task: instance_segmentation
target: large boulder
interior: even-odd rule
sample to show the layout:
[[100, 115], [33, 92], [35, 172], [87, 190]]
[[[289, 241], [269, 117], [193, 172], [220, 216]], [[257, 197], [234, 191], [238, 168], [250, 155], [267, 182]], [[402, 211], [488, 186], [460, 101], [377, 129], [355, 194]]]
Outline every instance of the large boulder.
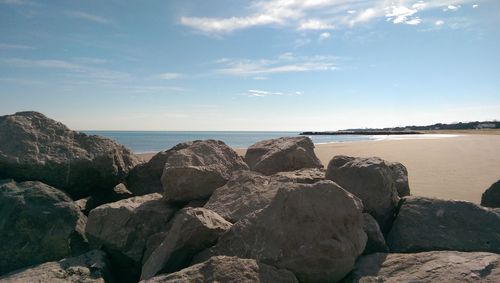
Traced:
[[163, 187], [161, 181], [162, 174], [168, 159], [172, 154], [179, 150], [188, 147], [193, 143], [189, 142], [181, 143], [168, 150], [160, 152], [155, 155], [147, 162], [138, 165], [132, 169], [127, 177], [126, 184], [127, 182], [127, 188], [135, 195], [142, 195], [154, 193], [163, 193]]
[[445, 282], [500, 282], [500, 255], [491, 253], [477, 252], [437, 251], [427, 252], [409, 254], [390, 254], [378, 253], [361, 257], [357, 261], [356, 266], [351, 275], [341, 282], [349, 283], [392, 282], [418, 282], [422, 283]]
[[224, 185], [230, 179], [233, 172], [237, 170], [247, 170], [248, 167], [237, 153], [223, 142], [214, 140], [199, 140], [186, 143], [186, 147], [171, 153], [166, 162], [164, 170], [161, 179], [164, 190], [164, 197], [171, 202], [188, 202], [192, 200], [204, 199], [208, 199], [214, 190]]
[[389, 249], [385, 241], [385, 239], [376, 220], [368, 213], [363, 213], [363, 217], [364, 221], [363, 228], [367, 236], [367, 242], [363, 254], [370, 254], [380, 252], [389, 252]]
[[288, 171], [292, 171], [304, 168], [322, 168], [323, 166], [320, 161], [316, 156], [314, 152], [314, 145], [308, 137], [303, 136], [301, 137], [285, 137], [261, 141], [254, 144], [247, 149], [245, 159], [251, 170], [259, 172], [267, 175], [271, 175], [279, 172]]
[[49, 262], [19, 270], [14, 271], [1, 277], [0, 282], [17, 282], [21, 283], [26, 282], [74, 283], [97, 283], [114, 282], [111, 273], [110, 267], [105, 253], [98, 250], [93, 250], [82, 255], [53, 262]]
[[388, 231], [392, 222], [399, 200], [398, 194], [395, 181], [392, 170], [389, 163], [377, 157], [365, 158], [358, 158], [343, 156], [336, 156], [329, 162], [326, 174], [326, 178], [335, 182], [362, 200], [366, 212], [370, 213], [377, 221], [380, 227], [384, 233]]
[[481, 205], [487, 207], [496, 208], [500, 208], [500, 180], [490, 186], [482, 195], [481, 200]]
[[409, 196], [411, 194], [408, 179], [408, 172], [406, 167], [402, 164], [398, 162], [391, 162], [385, 161], [389, 166], [390, 170], [391, 168], [392, 177], [395, 183], [396, 188], [399, 197]]
[[316, 282], [335, 281], [341, 279], [353, 268], [355, 260], [363, 251], [367, 238], [363, 228], [362, 204], [360, 200], [331, 181], [322, 181], [312, 184], [297, 184], [289, 183], [290, 186], [281, 188], [268, 206], [239, 220], [219, 240], [215, 246], [197, 258], [198, 260], [209, 255], [229, 255], [244, 258], [253, 258], [264, 263], [292, 271], [300, 281], [309, 282]]
[[293, 171], [279, 172], [273, 175], [273, 179], [284, 182], [293, 182], [307, 184], [311, 184], [325, 179], [325, 170], [321, 168], [304, 168]]
[[219, 256], [215, 256], [202, 263], [194, 265], [177, 272], [152, 278], [148, 280], [141, 281], [141, 283], [154, 283], [203, 282], [213, 282], [236, 283], [244, 282], [269, 283], [293, 283], [298, 282], [293, 273], [286, 270], [276, 268], [256, 261], [252, 259], [243, 259], [235, 257]]
[[66, 194], [52, 187], [37, 181], [17, 183], [12, 180], [0, 181], [0, 274], [28, 266], [54, 260], [58, 260], [71, 255], [80, 253], [85, 251], [87, 247], [84, 233], [86, 218], [79, 209]]
[[151, 278], [161, 273], [169, 273], [177, 271], [188, 266], [192, 260], [193, 256], [204, 249], [208, 248], [215, 244], [220, 236], [233, 225], [214, 212], [203, 208], [188, 208], [180, 211], [172, 221], [172, 225], [161, 245], [154, 251], [144, 264], [142, 268], [141, 278], [142, 280]]
[[442, 250], [471, 251], [479, 251], [500, 253], [500, 213], [494, 211], [469, 202], [463, 201], [444, 200], [421, 197], [406, 197], [400, 209], [399, 213], [387, 238], [387, 244], [392, 252], [416, 252]]
[[107, 250], [114, 268], [123, 271], [121, 273], [125, 278], [118, 281], [133, 281], [138, 279], [140, 275], [140, 271], [143, 255], [149, 237], [154, 234], [158, 233], [167, 229], [167, 225], [170, 220], [178, 209], [178, 208], [166, 203], [160, 194], [154, 194], [147, 195], [129, 198], [116, 202], [102, 205], [90, 211], [86, 228], [86, 235], [92, 248]]
[[20, 112], [15, 114], [0, 117], [0, 178], [12, 178], [18, 181], [38, 180], [67, 192], [73, 199], [77, 199], [105, 191], [110, 190], [124, 179], [130, 170], [139, 163], [139, 159], [126, 148], [109, 139], [92, 135], [88, 135], [70, 130], [64, 125], [36, 112]]

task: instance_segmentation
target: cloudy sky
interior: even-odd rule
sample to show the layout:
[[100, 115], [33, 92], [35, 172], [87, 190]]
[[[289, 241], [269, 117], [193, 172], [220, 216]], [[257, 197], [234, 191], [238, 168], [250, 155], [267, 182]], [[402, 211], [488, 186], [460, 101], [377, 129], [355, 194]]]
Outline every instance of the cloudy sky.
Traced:
[[232, 0], [106, 1], [64, 1], [0, 0], [0, 115], [26, 110], [37, 110], [76, 129], [151, 130], [329, 130], [357, 127], [376, 127], [493, 119], [500, 119], [500, 0], [399, 0], [302, 0], [236, 1]]

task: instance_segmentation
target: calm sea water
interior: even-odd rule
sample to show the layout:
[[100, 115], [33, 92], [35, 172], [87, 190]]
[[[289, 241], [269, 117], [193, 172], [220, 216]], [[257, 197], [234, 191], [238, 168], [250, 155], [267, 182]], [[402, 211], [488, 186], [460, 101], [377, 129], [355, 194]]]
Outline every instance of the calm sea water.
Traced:
[[[117, 142], [126, 146], [136, 153], [141, 153], [156, 152], [168, 149], [179, 143], [186, 141], [195, 140], [214, 139], [221, 140], [233, 148], [245, 148], [261, 140], [276, 138], [281, 137], [298, 136], [299, 132], [236, 132], [196, 131], [192, 132], [182, 131], [84, 131], [85, 133], [103, 136], [116, 140]], [[352, 141], [373, 140], [372, 136], [352, 135], [343, 135], [341, 136], [309, 136], [315, 144]]]

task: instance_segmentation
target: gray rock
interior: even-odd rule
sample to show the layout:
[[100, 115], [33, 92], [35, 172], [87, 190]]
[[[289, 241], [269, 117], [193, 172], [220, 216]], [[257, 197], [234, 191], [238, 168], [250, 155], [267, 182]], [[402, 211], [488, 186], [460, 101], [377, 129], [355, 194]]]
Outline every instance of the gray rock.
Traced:
[[151, 278], [161, 273], [169, 273], [177, 271], [188, 266], [195, 254], [215, 244], [220, 236], [233, 225], [214, 212], [203, 208], [188, 208], [180, 211], [172, 221], [172, 225], [166, 236], [160, 246], [155, 250], [144, 264], [142, 268], [141, 278], [142, 280]]
[[0, 179], [11, 178], [20, 181], [38, 180], [55, 187], [66, 192], [74, 199], [82, 198], [100, 192], [110, 190], [124, 179], [130, 170], [139, 163], [139, 159], [126, 148], [107, 138], [72, 131], [64, 125], [36, 112], [20, 112], [13, 115], [0, 116]]
[[325, 170], [321, 168], [302, 168], [304, 169], [294, 170], [296, 171], [279, 172], [273, 175], [273, 179], [284, 182], [293, 182], [307, 184], [311, 184], [320, 181], [325, 180]]
[[131, 170], [127, 178], [127, 188], [135, 195], [142, 195], [154, 193], [163, 193], [163, 187], [161, 181], [162, 174], [168, 159], [172, 154], [179, 150], [189, 147], [193, 142], [184, 142], [186, 143], [181, 143], [168, 150], [160, 152], [155, 155], [146, 163], [140, 164]]
[[280, 283], [293, 283], [298, 282], [293, 273], [286, 270], [276, 268], [256, 261], [252, 259], [243, 259], [235, 257], [217, 256], [209, 259], [205, 262], [191, 266], [175, 273], [155, 277], [148, 280], [140, 281], [143, 283], [163, 283], [172, 282], [170, 283], [191, 282], [195, 283], [210, 282], [239, 283], [241, 282]]
[[27, 182], [17, 183], [12, 180], [2, 180], [0, 184], [0, 274], [28, 266], [54, 260], [58, 260], [68, 256], [84, 252], [87, 248], [84, 233], [86, 218], [79, 209], [66, 194], [54, 188], [40, 182]]
[[378, 222], [383, 233], [387, 232], [392, 222], [399, 200], [398, 194], [393, 176], [393, 172], [390, 166], [392, 164], [377, 157], [365, 158], [355, 158], [343, 156], [335, 156], [329, 163], [326, 174], [326, 178], [335, 182], [362, 200], [366, 212], [370, 213]]
[[219, 239], [218, 243], [205, 254], [224, 255], [232, 255], [244, 258], [253, 258], [264, 263], [292, 271], [301, 282], [314, 282], [335, 281], [341, 279], [353, 268], [355, 260], [363, 251], [367, 238], [363, 228], [362, 204], [360, 200], [331, 181], [321, 181], [313, 184], [296, 184], [290, 183], [290, 187], [281, 188], [268, 206], [239, 220]]
[[389, 166], [392, 172], [392, 177], [395, 183], [395, 184], [398, 194], [399, 197], [409, 196], [411, 194], [408, 179], [408, 172], [406, 168], [403, 164], [396, 162], [390, 162], [386, 161], [386, 162]]
[[367, 213], [363, 213], [363, 217], [364, 221], [363, 228], [368, 237], [367, 241], [366, 246], [362, 254], [370, 254], [380, 252], [386, 253], [390, 251], [386, 243], [383, 235], [377, 222], [371, 215]]
[[126, 279], [133, 281], [139, 279], [143, 254], [146, 248], [147, 241], [149, 237], [166, 229], [169, 221], [178, 209], [178, 208], [168, 204], [163, 200], [161, 194], [150, 194], [148, 195], [134, 197], [115, 202], [102, 205], [92, 210], [89, 215], [86, 230], [86, 235], [92, 248], [103, 249], [107, 251], [109, 255], [114, 268], [123, 271], [121, 275], [126, 275], [124, 280], [117, 279], [122, 282]]
[[500, 214], [494, 211], [466, 201], [460, 201], [444, 200], [421, 197], [407, 197], [401, 207], [399, 213], [387, 238], [387, 244], [392, 252], [416, 252], [442, 250], [471, 251], [479, 251], [500, 253]]
[[259, 172], [266, 175], [271, 175], [279, 172], [292, 171], [304, 168], [322, 168], [323, 166], [320, 161], [316, 156], [314, 152], [314, 145], [308, 137], [300, 136], [302, 137], [285, 137], [261, 141], [249, 147], [246, 152], [245, 159], [251, 170]]
[[500, 180], [490, 186], [482, 195], [481, 201], [481, 205], [487, 207], [496, 208], [500, 208]]
[[15, 271], [0, 277], [0, 282], [9, 283], [24, 283], [28, 282], [51, 283], [65, 283], [69, 282], [76, 283], [98, 283], [113, 282], [110, 269], [106, 255], [103, 251], [94, 250], [76, 257], [68, 258], [54, 262], [49, 262]]
[[373, 254], [361, 257], [357, 260], [356, 266], [350, 277], [345, 279], [343, 282], [348, 283], [372, 283], [385, 282], [389, 283], [406, 282], [430, 283], [437, 282], [500, 282], [500, 255], [491, 253], [477, 252], [437, 251], [427, 252], [409, 254], [387, 254], [381, 253]]
[[221, 141], [210, 140], [197, 141], [189, 142], [187, 147], [174, 151], [168, 158], [161, 179], [164, 190], [163, 196], [170, 202], [188, 202], [193, 200], [208, 199], [215, 189], [224, 185], [230, 178], [233, 172], [239, 170], [247, 170], [248, 167], [237, 153]]

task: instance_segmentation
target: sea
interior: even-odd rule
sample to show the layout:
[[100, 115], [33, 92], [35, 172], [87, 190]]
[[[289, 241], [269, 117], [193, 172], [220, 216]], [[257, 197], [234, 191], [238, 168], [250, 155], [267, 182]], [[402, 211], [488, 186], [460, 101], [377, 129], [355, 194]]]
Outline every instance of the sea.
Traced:
[[[264, 131], [82, 131], [87, 134], [99, 135], [110, 138], [127, 147], [137, 154], [146, 153], [152, 153], [166, 150], [182, 142], [194, 140], [214, 139], [223, 141], [228, 145], [234, 148], [246, 148], [259, 141], [273, 138], [299, 136], [299, 132], [286, 132], [280, 131], [276, 132]], [[454, 137], [458, 135], [434, 134], [423, 134], [421, 135], [379, 135], [375, 136], [367, 135], [313, 135], [309, 136], [314, 144], [321, 144], [359, 141], [378, 140], [424, 139], [426, 139]]]
[[[299, 136], [299, 132], [268, 132], [264, 131], [260, 132], [240, 131], [242, 132], [232, 131], [83, 131], [84, 133], [108, 137], [129, 148], [135, 153], [148, 153], [157, 152], [169, 149], [179, 143], [192, 140], [214, 139], [223, 141], [228, 145], [234, 148], [246, 148], [259, 141], [274, 138]], [[376, 139], [376, 137], [363, 135], [340, 135], [334, 136], [314, 135], [310, 137], [315, 144], [323, 144], [335, 142], [344, 142], [370, 140]]]

